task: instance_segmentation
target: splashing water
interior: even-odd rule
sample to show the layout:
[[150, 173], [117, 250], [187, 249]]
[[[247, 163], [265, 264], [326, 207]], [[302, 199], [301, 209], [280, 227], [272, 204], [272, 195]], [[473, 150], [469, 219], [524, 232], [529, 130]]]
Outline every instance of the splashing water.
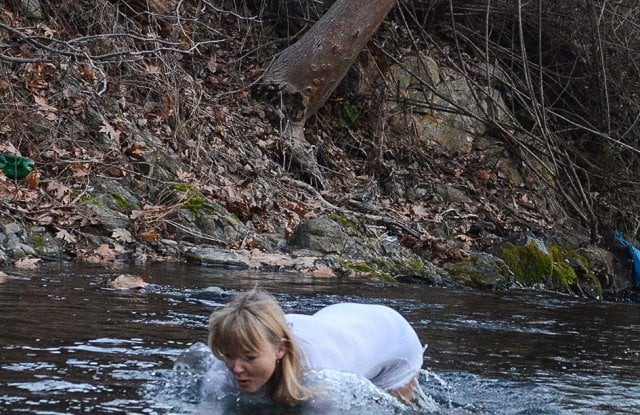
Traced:
[[[228, 371], [221, 362], [214, 358], [206, 344], [198, 342], [183, 351], [177, 358], [173, 369], [163, 385], [158, 385], [161, 390], [150, 391], [149, 396], [159, 397], [174, 405], [179, 401], [183, 411], [192, 413], [225, 414], [301, 414], [309, 415], [346, 414], [352, 415], [376, 413], [381, 415], [423, 413], [429, 413], [437, 410], [439, 406], [418, 387], [414, 395], [413, 408], [409, 408], [362, 376], [333, 370], [324, 369], [307, 371], [304, 376], [304, 382], [314, 393], [314, 397], [308, 402], [296, 408], [284, 407], [274, 404], [263, 394], [247, 395], [228, 388], [226, 380], [229, 376]], [[425, 380], [428, 372], [422, 371], [419, 378]]]

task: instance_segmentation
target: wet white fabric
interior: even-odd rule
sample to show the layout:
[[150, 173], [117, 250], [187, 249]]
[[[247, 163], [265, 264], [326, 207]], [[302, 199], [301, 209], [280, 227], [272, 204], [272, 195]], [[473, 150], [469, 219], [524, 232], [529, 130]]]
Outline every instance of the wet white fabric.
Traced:
[[388, 307], [379, 305], [348, 303], [341, 303], [325, 307], [312, 315], [287, 314], [286, 319], [305, 356], [308, 369], [329, 369], [347, 372], [363, 376], [380, 388], [389, 391], [405, 386], [421, 369], [423, 361], [423, 348], [417, 335], [408, 322], [396, 311]]

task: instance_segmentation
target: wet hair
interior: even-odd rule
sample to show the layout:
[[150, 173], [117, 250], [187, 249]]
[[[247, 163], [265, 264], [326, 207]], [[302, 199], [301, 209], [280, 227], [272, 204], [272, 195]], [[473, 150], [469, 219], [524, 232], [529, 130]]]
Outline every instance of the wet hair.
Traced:
[[214, 355], [220, 359], [224, 359], [225, 352], [232, 351], [239, 354], [258, 350], [260, 345], [267, 342], [277, 347], [284, 341], [285, 353], [276, 366], [274, 374], [267, 384], [267, 390], [272, 400], [281, 404], [294, 405], [310, 398], [310, 392], [301, 384], [302, 368], [302, 357], [301, 352], [286, 322], [284, 313], [277, 301], [271, 294], [255, 288], [237, 296], [225, 307], [217, 311], [213, 312], [209, 320], [209, 333], [208, 344]]

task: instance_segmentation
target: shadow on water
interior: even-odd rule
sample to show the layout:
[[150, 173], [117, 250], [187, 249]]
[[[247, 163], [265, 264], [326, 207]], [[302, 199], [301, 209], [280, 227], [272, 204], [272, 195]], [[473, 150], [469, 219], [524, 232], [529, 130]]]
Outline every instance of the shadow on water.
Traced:
[[[0, 285], [0, 413], [66, 414], [91, 413], [169, 414], [363, 414], [367, 413], [517, 414], [622, 414], [640, 413], [640, 313], [637, 305], [602, 303], [531, 291], [484, 293], [399, 284], [310, 280], [289, 274], [263, 274], [164, 264], [140, 268], [103, 269], [64, 265], [17, 273]], [[429, 343], [420, 382], [427, 404], [419, 411], [409, 411], [387, 400], [388, 395], [370, 389], [362, 379], [330, 378], [331, 394], [338, 402], [287, 410], [263, 402], [236, 396], [204, 400], [199, 392], [203, 374], [196, 369], [189, 371], [172, 369], [181, 354], [199, 342], [206, 342], [208, 313], [227, 302], [230, 294], [253, 287], [257, 283], [277, 296], [286, 312], [311, 313], [328, 304], [343, 301], [382, 303], [397, 309], [414, 325], [423, 343]], [[137, 292], [107, 288], [106, 280], [122, 273], [139, 275], [151, 285]]]

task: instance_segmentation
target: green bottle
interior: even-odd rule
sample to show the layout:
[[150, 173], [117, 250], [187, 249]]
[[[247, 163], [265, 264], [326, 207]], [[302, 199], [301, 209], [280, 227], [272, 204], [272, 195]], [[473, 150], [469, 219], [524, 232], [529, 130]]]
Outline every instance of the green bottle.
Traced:
[[9, 179], [24, 179], [28, 174], [32, 172], [35, 166], [35, 162], [31, 159], [24, 157], [18, 156], [6, 153], [0, 155], [0, 168]]

